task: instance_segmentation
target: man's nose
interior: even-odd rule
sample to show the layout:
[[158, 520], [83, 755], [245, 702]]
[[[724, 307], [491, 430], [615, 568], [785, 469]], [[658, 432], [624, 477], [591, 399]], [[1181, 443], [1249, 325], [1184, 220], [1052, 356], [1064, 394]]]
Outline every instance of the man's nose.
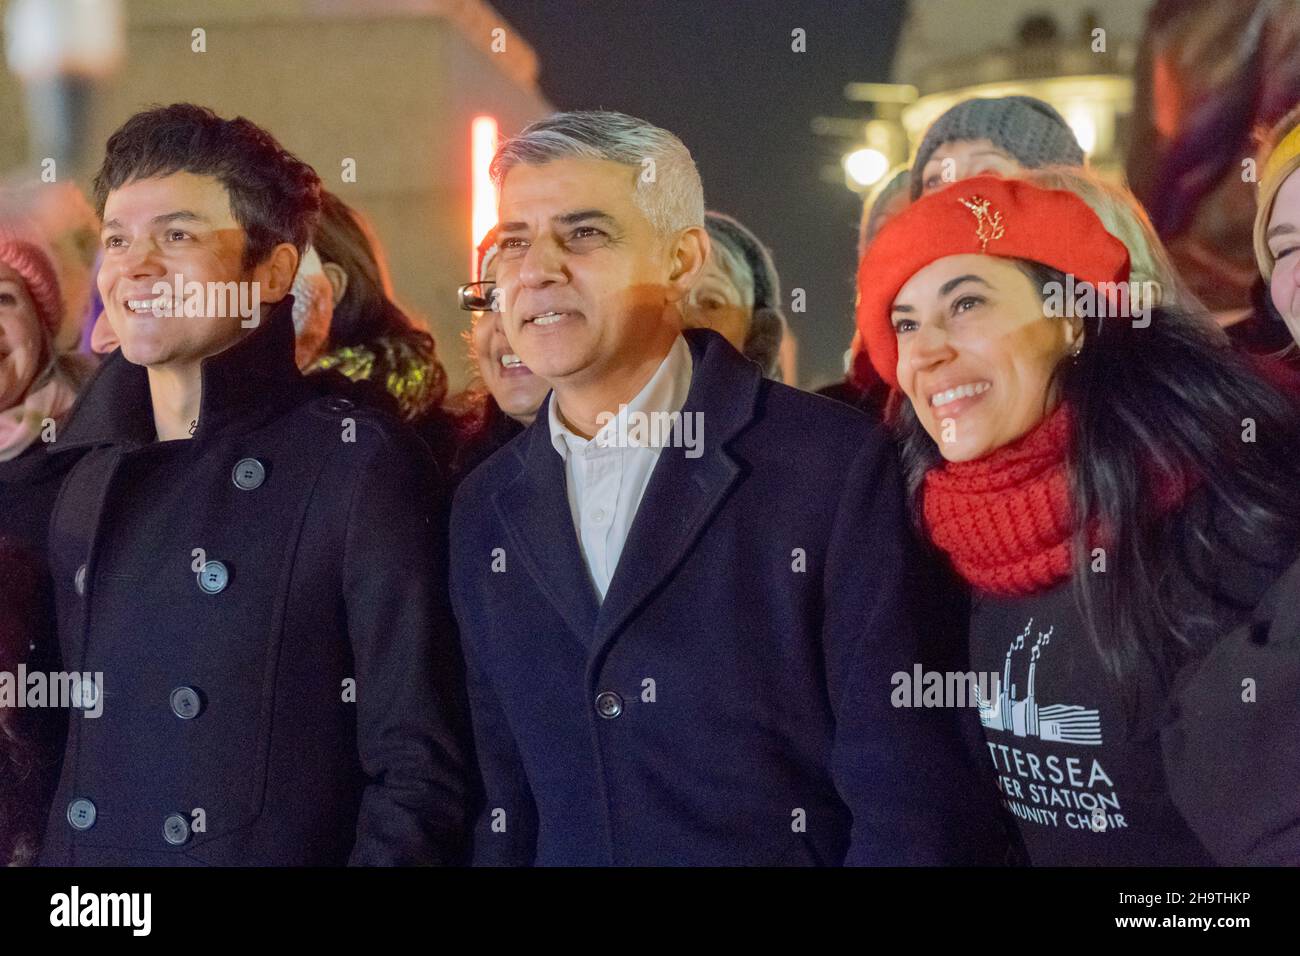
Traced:
[[524, 286], [536, 288], [565, 280], [563, 251], [556, 242], [548, 238], [539, 238], [528, 247], [520, 266], [519, 277]]
[[161, 274], [162, 270], [158, 254], [157, 244], [150, 238], [142, 237], [131, 242], [123, 257], [123, 269], [130, 275], [156, 275]]

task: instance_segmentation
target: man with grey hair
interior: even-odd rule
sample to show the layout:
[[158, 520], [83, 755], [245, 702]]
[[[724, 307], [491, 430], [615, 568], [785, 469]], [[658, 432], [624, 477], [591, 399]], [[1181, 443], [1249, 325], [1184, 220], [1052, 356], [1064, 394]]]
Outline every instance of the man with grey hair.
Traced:
[[682, 328], [681, 308], [710, 251], [699, 175], [684, 144], [664, 130], [620, 113], [556, 113], [503, 144], [492, 165], [500, 189], [497, 306], [514, 353], [553, 388], [533, 424], [469, 475], [457, 493], [452, 516], [452, 593], [467, 658], [476, 746], [485, 799], [473, 837], [478, 863], [758, 865], [941, 862], [972, 859], [995, 810], [975, 797], [952, 712], [891, 709], [891, 673], [912, 670], [919, 651], [905, 602], [912, 550], [897, 463], [885, 435], [859, 412], [769, 381], [716, 331]]

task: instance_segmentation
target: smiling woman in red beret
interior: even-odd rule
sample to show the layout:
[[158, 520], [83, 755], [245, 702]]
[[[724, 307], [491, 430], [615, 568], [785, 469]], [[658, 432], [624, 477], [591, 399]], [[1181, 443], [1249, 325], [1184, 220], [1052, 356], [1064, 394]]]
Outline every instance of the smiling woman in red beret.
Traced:
[[1130, 253], [1074, 193], [988, 176], [964, 180], [914, 203], [881, 231], [860, 265], [858, 327], [877, 372], [898, 391], [892, 407], [918, 523], [972, 590], [969, 647], [971, 669], [997, 678], [980, 696], [981, 758], [991, 763], [1002, 806], [1018, 832], [1026, 860], [1038, 866], [1300, 862], [1300, 561], [1300, 474], [1296, 410], [1231, 350], [1210, 319], [1126, 300]]

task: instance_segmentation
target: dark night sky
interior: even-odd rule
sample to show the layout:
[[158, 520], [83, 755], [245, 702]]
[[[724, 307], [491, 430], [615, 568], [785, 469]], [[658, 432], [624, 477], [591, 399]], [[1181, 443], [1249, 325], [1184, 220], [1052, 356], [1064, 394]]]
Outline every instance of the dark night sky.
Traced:
[[[782, 281], [784, 304], [800, 343], [800, 385], [813, 388], [839, 376], [842, 354], [852, 335], [851, 314], [859, 199], [842, 185], [821, 181], [820, 167], [839, 158], [839, 142], [811, 134], [809, 123], [814, 115], [861, 116], [861, 106], [842, 99], [843, 86], [850, 81], [885, 81], [902, 16], [903, 0], [800, 0], [488, 0], [539, 54], [543, 93], [559, 109], [615, 109], [644, 118], [681, 136], [702, 171], [707, 206], [738, 217], [770, 246]], [[789, 315], [790, 288], [806, 289], [807, 312]], [[791, 52], [791, 30], [806, 30], [807, 53]]]

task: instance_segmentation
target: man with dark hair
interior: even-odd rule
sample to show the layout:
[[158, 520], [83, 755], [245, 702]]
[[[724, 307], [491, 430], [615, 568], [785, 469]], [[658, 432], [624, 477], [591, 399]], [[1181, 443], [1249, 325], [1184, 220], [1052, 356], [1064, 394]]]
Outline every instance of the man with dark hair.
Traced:
[[98, 705], [72, 715], [59, 790], [48, 820], [42, 863], [75, 865], [206, 864], [320, 865], [456, 862], [460, 857], [466, 798], [459, 657], [445, 602], [431, 463], [418, 440], [396, 421], [338, 394], [321, 395], [295, 368], [290, 286], [319, 208], [319, 180], [314, 172], [247, 119], [223, 120], [200, 106], [176, 105], [136, 114], [110, 139], [95, 190], [104, 225], [99, 290], [121, 349], [105, 361], [51, 453], [86, 450], [66, 481], [51, 524], [51, 555], [64, 666], [97, 678], [77, 684], [74, 703]]

